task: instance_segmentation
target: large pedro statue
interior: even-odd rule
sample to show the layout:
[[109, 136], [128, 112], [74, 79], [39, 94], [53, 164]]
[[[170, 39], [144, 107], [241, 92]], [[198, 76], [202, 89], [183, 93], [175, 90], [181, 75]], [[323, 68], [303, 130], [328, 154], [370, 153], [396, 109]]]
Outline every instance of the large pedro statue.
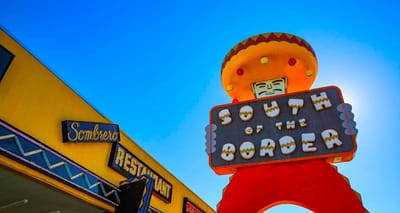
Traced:
[[340, 89], [333, 86], [314, 89], [310, 89], [318, 73], [316, 56], [311, 46], [300, 37], [285, 33], [265, 33], [245, 39], [230, 50], [224, 59], [221, 70], [222, 85], [227, 94], [233, 99], [232, 103], [216, 106], [210, 111], [210, 123], [206, 129], [206, 144], [210, 167], [218, 174], [233, 174], [228, 185], [224, 190], [222, 199], [216, 210], [221, 213], [249, 213], [262, 212], [276, 205], [283, 204], [295, 204], [306, 208], [314, 212], [331, 213], [353, 212], [351, 213], [368, 212], [363, 206], [359, 194], [352, 190], [347, 179], [339, 173], [333, 163], [351, 161], [357, 148], [355, 139], [357, 132], [356, 125], [350, 104], [344, 103]]

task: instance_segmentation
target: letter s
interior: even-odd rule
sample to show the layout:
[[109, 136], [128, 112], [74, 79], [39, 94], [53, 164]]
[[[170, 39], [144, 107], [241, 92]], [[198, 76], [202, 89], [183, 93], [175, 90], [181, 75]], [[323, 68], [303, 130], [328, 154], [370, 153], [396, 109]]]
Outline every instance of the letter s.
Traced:
[[79, 123], [77, 122], [72, 122], [70, 128], [71, 126], [71, 130], [74, 132], [68, 131], [68, 140], [71, 141], [76, 141], [78, 136], [78, 131], [79, 130], [75, 129], [79, 127]]

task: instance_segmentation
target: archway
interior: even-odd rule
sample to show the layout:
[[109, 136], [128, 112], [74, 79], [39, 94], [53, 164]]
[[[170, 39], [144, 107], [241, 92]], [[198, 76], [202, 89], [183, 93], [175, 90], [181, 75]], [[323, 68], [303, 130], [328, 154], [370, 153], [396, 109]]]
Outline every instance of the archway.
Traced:
[[278, 204], [268, 209], [262, 210], [261, 209], [260, 213], [277, 213], [288, 212], [305, 213], [314, 213], [310, 210], [303, 207], [293, 204]]
[[352, 190], [346, 179], [336, 171], [336, 168], [322, 160], [306, 160], [308, 161], [291, 162], [283, 164], [275, 164], [252, 167], [240, 168], [232, 177], [223, 194], [223, 197], [218, 208], [218, 213], [262, 212], [276, 205], [286, 203], [305, 207], [313, 212], [327, 213], [344, 212], [362, 213], [367, 212], [364, 208], [357, 193]]

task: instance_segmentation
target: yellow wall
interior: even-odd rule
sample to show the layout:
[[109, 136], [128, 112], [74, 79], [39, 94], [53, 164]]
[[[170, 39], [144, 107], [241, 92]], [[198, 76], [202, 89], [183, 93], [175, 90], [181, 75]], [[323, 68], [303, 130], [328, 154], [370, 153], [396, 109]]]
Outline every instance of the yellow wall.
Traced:
[[[77, 94], [57, 77], [35, 58], [2, 30], [0, 30], [0, 44], [14, 54], [15, 56], [0, 84], [0, 118], [29, 135], [44, 143], [51, 148], [113, 184], [118, 185], [120, 181], [127, 179], [108, 166], [112, 143], [62, 143], [61, 120], [71, 120], [112, 123], [109, 119], [99, 113]], [[173, 188], [172, 197], [172, 203], [167, 203], [161, 200], [156, 196], [152, 196], [151, 201], [152, 206], [164, 212], [182, 212], [183, 198], [187, 197], [206, 212], [214, 212], [211, 208], [192, 192], [125, 134], [120, 129], [120, 143], [142, 161], [172, 184]]]

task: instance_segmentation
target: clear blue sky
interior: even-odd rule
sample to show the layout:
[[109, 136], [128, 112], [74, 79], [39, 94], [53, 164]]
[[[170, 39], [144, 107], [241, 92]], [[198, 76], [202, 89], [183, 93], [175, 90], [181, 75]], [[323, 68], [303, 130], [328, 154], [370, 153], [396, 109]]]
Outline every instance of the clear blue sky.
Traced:
[[[11, 34], [36, 57], [100, 112], [110, 119], [178, 178], [214, 208], [222, 197], [222, 190], [228, 182], [228, 176], [218, 176], [209, 168], [205, 148], [204, 129], [209, 119], [209, 111], [213, 106], [231, 102], [220, 85], [220, 65], [225, 54], [238, 42], [250, 36], [264, 32], [279, 31], [295, 34], [306, 39], [313, 47], [319, 60], [319, 73], [314, 88], [331, 85], [340, 87], [348, 103], [352, 104], [358, 129], [358, 149], [354, 161], [337, 164], [340, 172], [349, 178], [353, 188], [361, 194], [364, 205], [370, 212], [398, 212], [400, 184], [400, 143], [397, 136], [400, 118], [399, 106], [400, 76], [400, 39], [400, 6], [396, 0], [366, 1], [233, 1], [216, 1], [212, 0], [192, 1], [94, 1], [62, 0], [58, 1], [0, 0], [0, 25]], [[299, 208], [279, 207], [269, 212], [302, 212]]]

